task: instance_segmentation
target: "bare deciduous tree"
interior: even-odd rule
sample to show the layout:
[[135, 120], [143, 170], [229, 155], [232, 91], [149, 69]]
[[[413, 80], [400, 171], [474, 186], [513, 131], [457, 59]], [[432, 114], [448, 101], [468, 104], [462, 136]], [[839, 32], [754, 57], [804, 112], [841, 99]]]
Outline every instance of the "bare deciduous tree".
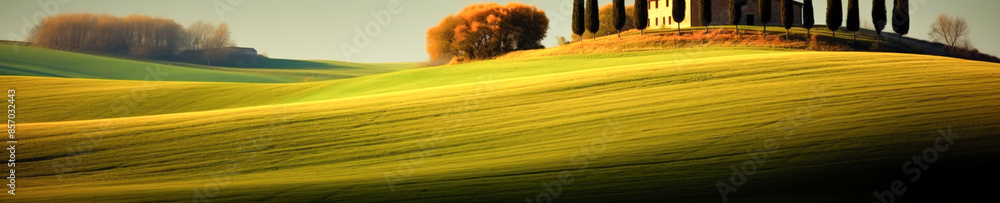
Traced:
[[211, 36], [207, 42], [207, 48], [220, 48], [234, 46], [234, 44], [230, 38], [231, 32], [230, 32], [228, 24], [224, 23], [220, 23], [214, 30]]
[[224, 60], [233, 53], [233, 50], [228, 48], [234, 46], [234, 44], [230, 39], [230, 33], [228, 24], [224, 23], [220, 23], [206, 40], [202, 42], [202, 47], [205, 51], [205, 55], [208, 59], [220, 61]]
[[968, 38], [970, 31], [967, 23], [965, 19], [960, 17], [954, 17], [943, 14], [938, 17], [938, 19], [931, 26], [931, 30], [929, 34], [930, 37], [933, 41], [942, 43], [952, 48], [965, 49], [971, 49], [973, 46]]
[[196, 50], [204, 49], [206, 44], [215, 32], [215, 28], [212, 24], [204, 22], [199, 20], [189, 26], [186, 30], [189, 36], [189, 43], [188, 47], [184, 47], [187, 49]]

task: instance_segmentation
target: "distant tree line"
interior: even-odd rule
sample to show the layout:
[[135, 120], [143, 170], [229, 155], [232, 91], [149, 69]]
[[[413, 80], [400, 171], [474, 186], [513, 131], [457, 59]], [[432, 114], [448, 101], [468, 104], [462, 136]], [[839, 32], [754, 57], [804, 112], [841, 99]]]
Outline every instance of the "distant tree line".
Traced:
[[31, 30], [28, 40], [38, 46], [46, 48], [82, 52], [96, 52], [128, 55], [136, 57], [153, 58], [168, 56], [178, 53], [183, 50], [220, 48], [233, 45], [228, 27], [225, 23], [215, 26], [199, 21], [186, 29], [173, 20], [142, 15], [131, 15], [123, 17], [118, 17], [106, 14], [74, 13], [69, 13], [46, 17]]

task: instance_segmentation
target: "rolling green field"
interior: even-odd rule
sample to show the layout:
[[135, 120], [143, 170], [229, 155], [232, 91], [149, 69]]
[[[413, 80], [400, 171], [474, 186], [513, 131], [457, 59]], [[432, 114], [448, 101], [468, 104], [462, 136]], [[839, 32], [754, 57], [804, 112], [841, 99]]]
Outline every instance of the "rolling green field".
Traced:
[[[19, 117], [26, 122], [44, 122], [112, 118], [117, 117], [108, 110], [110, 104], [120, 103], [124, 100], [151, 100], [151, 102], [132, 102], [128, 104], [130, 116], [149, 115], [199, 111], [267, 105], [318, 101], [416, 90], [491, 81], [495, 81], [543, 75], [621, 66], [621, 61], [629, 61], [637, 64], [656, 64], [680, 67], [685, 65], [687, 61], [677, 61], [663, 56], [687, 56], [691, 58], [709, 58], [719, 55], [753, 56], [757, 54], [782, 53], [778, 50], [720, 48], [716, 49], [667, 50], [610, 54], [598, 54], [542, 57], [522, 60], [502, 60], [491, 63], [480, 63], [402, 71], [348, 79], [303, 83], [290, 83], [284, 84], [159, 82], [155, 80], [139, 81], [71, 79], [39, 77], [10, 77], [9, 83], [22, 88], [23, 92], [34, 92], [39, 95], [23, 98], [23, 102], [36, 104], [22, 109], [40, 112]], [[79, 105], [67, 106], [58, 101], [72, 101]], [[73, 114], [44, 110], [58, 108]], [[546, 65], [553, 63], [563, 64], [559, 66]], [[135, 91], [137, 96], [130, 96]], [[170, 76], [161, 78], [167, 80]]]
[[277, 77], [288, 81], [297, 82], [308, 82], [328, 80], [350, 78], [391, 72], [416, 68], [421, 64], [412, 62], [392, 63], [354, 63], [337, 61], [319, 60], [299, 60], [277, 59], [268, 59], [254, 66], [237, 68], [209, 66], [194, 64], [172, 62], [158, 61], [155, 62], [194, 68], [232, 72], [247, 73]]
[[147, 80], [221, 82], [265, 83], [299, 82], [349, 78], [415, 68], [418, 64], [414, 63], [361, 64], [331, 61], [312, 61], [269, 59], [258, 67], [250, 68], [230, 68], [181, 63], [156, 61], [145, 62], [60, 51], [22, 46], [17, 49], [0, 49], [0, 75], [42, 76], [53, 77], [125, 80]]
[[[934, 144], [941, 131], [960, 135], [920, 182], [909, 184], [911, 191], [896, 201], [920, 199], [929, 188], [953, 177], [972, 177], [994, 183], [1000, 180], [995, 171], [1000, 151], [1000, 64], [922, 55], [856, 52], [821, 52], [756, 48], [699, 48], [603, 54], [571, 55], [495, 60], [450, 66], [422, 68], [318, 82], [282, 83], [178, 82], [187, 80], [142, 81], [14, 76], [0, 76], [6, 86], [17, 88], [19, 125], [18, 202], [82, 201], [127, 202], [211, 200], [221, 202], [265, 201], [430, 202], [534, 202], [541, 193], [562, 202], [582, 202], [598, 200], [696, 202], [723, 201], [716, 183], [731, 181], [732, 168], [748, 162], [760, 163], [739, 189], [726, 197], [735, 202], [820, 202], [875, 201], [872, 192], [887, 190], [894, 179], [907, 178], [899, 167]], [[244, 80], [260, 79], [250, 73], [215, 70], [199, 70], [247, 75]], [[963, 191], [950, 195], [969, 198]]]

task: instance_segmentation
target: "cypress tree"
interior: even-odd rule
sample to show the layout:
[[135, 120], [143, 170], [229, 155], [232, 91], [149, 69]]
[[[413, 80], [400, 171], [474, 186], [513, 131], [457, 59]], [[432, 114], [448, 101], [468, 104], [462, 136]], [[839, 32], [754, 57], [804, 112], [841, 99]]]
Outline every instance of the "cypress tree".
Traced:
[[713, 19], [712, 18], [712, 0], [703, 0], [701, 1], [702, 7], [701, 12], [702, 10], [701, 20], [703, 24], [704, 24], [706, 28], [706, 32], [708, 31], [708, 27], [711, 23]]
[[731, 24], [735, 25], [736, 29], [736, 33], [738, 36], [739, 32], [739, 31], [738, 27], [742, 19], [742, 5], [744, 4], [737, 2], [740, 0], [730, 0], [729, 8], [730, 14], [729, 19]]
[[582, 42], [584, 32], [586, 28], [584, 14], [585, 10], [584, 9], [584, 0], [574, 0], [573, 6], [574, 5], [572, 17], [572, 32], [575, 34], [580, 36]]
[[621, 35], [621, 31], [624, 26], [626, 22], [626, 18], [624, 0], [614, 0], [613, 3], [614, 10], [613, 11], [613, 15], [615, 16], [615, 20], [614, 24], [615, 28], [618, 32], [618, 37], [622, 36]]
[[680, 24], [685, 20], [686, 8], [686, 0], [674, 0], [673, 3], [673, 7], [672, 14], [674, 22], [676, 22], [678, 27], [678, 33], [680, 36]]
[[771, 20], [771, 15], [772, 5], [771, 0], [758, 0], [758, 13], [759, 19], [762, 23], [764, 26], [764, 34], [766, 35], [767, 34], [766, 27], [767, 29], [767, 25]]
[[858, 0], [848, 0], [847, 23], [846, 21], [848, 31], [852, 31], [854, 35], [854, 40], [857, 41], [857, 33], [860, 29], [860, 13], [858, 5]]
[[789, 31], [793, 26], [794, 21], [793, 4], [792, 0], [781, 0], [781, 5], [780, 9], [782, 15], [781, 18], [781, 22], [784, 27], [786, 30], [786, 39], [787, 39], [791, 36]]
[[886, 9], [885, 0], [873, 0], [872, 17], [875, 29], [877, 33], [877, 40], [880, 40], [881, 34], [887, 23]]
[[635, 27], [640, 30], [640, 36], [642, 35], [644, 30], [648, 27], [648, 0], [635, 0], [634, 7], [634, 11], [636, 15]]
[[586, 23], [587, 30], [594, 34], [593, 38], [596, 42], [596, 34], [599, 30], [600, 25], [599, 12], [598, 4], [597, 0], [587, 0], [587, 6], [585, 14], [586, 18], [587, 18]]
[[829, 31], [830, 29], [833, 33], [833, 37], [837, 36], [836, 35], [836, 31], [842, 26], [843, 21], [843, 17], [842, 0], [828, 0], [826, 20]]
[[899, 40], [902, 44], [902, 36], [907, 34], [909, 30], [909, 5], [908, 7], [909, 1], [907, 0], [895, 0], [895, 4], [893, 10], [893, 18], [892, 23], [893, 29], [899, 36]]
[[815, 23], [814, 7], [813, 6], [812, 0], [804, 0], [803, 11], [803, 27], [808, 30], [807, 31], [807, 35], [811, 37], [811, 29], [814, 27]]

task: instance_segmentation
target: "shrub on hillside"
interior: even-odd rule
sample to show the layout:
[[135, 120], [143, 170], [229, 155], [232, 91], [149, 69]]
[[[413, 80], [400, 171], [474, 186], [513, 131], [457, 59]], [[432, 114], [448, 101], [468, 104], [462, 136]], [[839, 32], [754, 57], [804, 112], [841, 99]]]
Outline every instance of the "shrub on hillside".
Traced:
[[506, 5], [491, 3], [477, 4], [466, 7], [456, 15], [451, 15], [442, 20], [438, 25], [429, 29], [427, 33], [427, 50], [432, 64], [442, 64], [452, 61], [458, 62], [491, 58], [511, 51], [544, 48], [541, 44], [541, 40], [546, 36], [549, 21], [544, 12], [534, 6], [513, 2]]
[[562, 46], [571, 44], [573, 42], [568, 41], [565, 37], [561, 36], [557, 37], [557, 42], [559, 46]]

